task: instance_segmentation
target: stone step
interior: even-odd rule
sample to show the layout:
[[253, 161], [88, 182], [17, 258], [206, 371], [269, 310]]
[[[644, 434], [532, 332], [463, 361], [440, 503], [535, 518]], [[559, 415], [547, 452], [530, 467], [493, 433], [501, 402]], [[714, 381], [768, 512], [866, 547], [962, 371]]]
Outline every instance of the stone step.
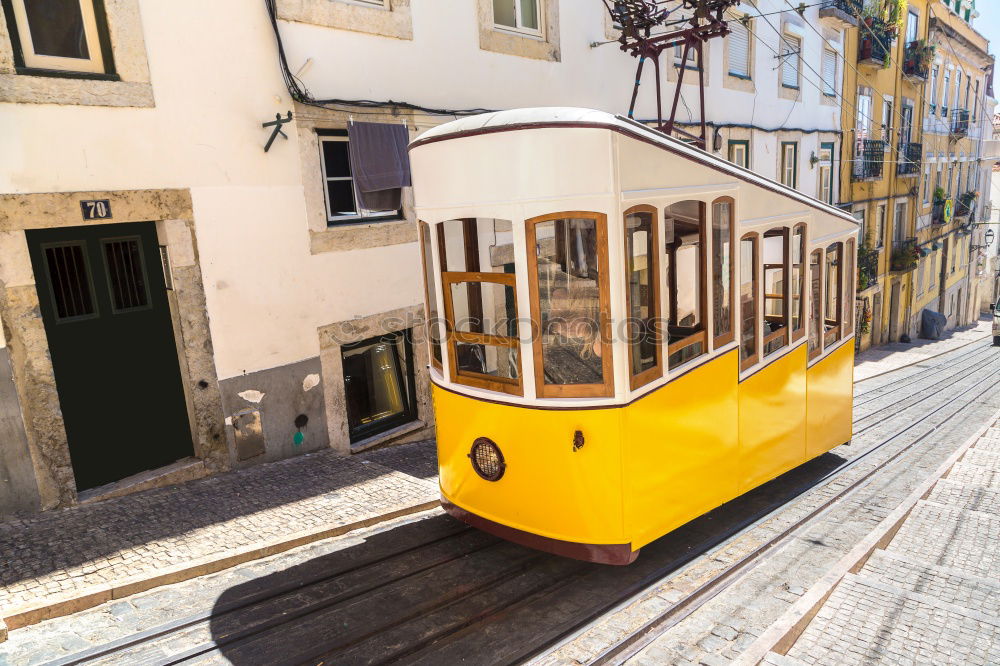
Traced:
[[865, 577], [847, 574], [809, 625], [789, 651], [788, 656], [807, 664], [856, 665], [879, 663], [922, 664], [1000, 664], [1000, 618], [939, 601], [929, 596], [906, 591]]
[[1000, 489], [1000, 471], [989, 469], [981, 466], [963, 462], [957, 462], [949, 471], [945, 478], [962, 484], [968, 486], [973, 486], [984, 487], [994, 489]]
[[969, 486], [950, 479], [941, 479], [934, 487], [928, 499], [933, 502], [953, 506], [961, 509], [977, 511], [1000, 515], [1000, 489], [985, 488], [980, 486]]
[[971, 575], [994, 578], [1000, 578], [1000, 556], [996, 544], [1000, 538], [1000, 516], [991, 513], [966, 510], [925, 500], [920, 500], [886, 549], [890, 552], [901, 554], [916, 562], [954, 568]]
[[1000, 581], [968, 574], [957, 569], [919, 562], [904, 554], [876, 549], [861, 570], [860, 575], [906, 591], [927, 595], [940, 601], [983, 612], [988, 615], [1000, 617]]

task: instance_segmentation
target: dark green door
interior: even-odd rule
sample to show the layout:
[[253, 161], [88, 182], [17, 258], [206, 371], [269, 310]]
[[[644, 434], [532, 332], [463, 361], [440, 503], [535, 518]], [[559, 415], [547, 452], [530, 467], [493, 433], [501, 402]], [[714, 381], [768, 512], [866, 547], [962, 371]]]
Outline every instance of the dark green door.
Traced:
[[191, 435], [154, 223], [130, 223], [30, 231], [26, 233], [78, 490], [82, 490], [113, 482], [142, 471], [160, 467], [193, 454]]

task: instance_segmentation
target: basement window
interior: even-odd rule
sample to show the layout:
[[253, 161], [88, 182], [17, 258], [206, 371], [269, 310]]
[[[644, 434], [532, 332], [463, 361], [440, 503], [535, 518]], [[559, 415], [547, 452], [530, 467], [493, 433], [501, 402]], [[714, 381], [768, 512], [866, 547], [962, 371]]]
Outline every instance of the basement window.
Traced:
[[16, 66], [25, 74], [74, 74], [105, 78], [113, 73], [105, 14], [102, 0], [1, 0], [7, 18]]
[[346, 130], [323, 130], [319, 137], [319, 143], [326, 209], [328, 226], [336, 226], [344, 224], [402, 219], [402, 209], [382, 210], [368, 210], [360, 207], [349, 155], [349, 141]]
[[541, 37], [540, 0], [493, 0], [493, 7], [494, 23], [497, 28], [503, 30], [509, 30]]
[[342, 360], [345, 390], [345, 398], [350, 439], [352, 444], [414, 421], [417, 417], [415, 395], [415, 380], [410, 330], [380, 336], [342, 347]]

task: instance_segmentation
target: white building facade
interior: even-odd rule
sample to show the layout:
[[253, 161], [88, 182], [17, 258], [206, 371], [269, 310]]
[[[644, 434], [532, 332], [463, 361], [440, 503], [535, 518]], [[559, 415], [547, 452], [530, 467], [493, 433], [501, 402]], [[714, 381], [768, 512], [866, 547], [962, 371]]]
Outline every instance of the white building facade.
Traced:
[[[409, 188], [403, 188], [398, 209], [375, 213], [357, 210], [348, 158], [348, 127], [352, 121], [405, 125], [411, 137], [460, 113], [530, 106], [584, 106], [622, 114], [628, 108], [636, 62], [609, 42], [618, 36], [601, 3], [564, 0], [282, 0], [155, 3], [148, 0], [69, 0], [58, 17], [36, 12], [27, 0], [0, 0], [0, 122], [8, 129], [0, 176], [0, 517], [29, 513], [332, 447], [344, 455], [378, 446], [433, 437], [433, 417], [427, 384], [418, 229]], [[836, 204], [842, 35], [807, 6], [802, 16], [776, 0], [738, 7], [733, 36], [712, 41], [706, 52], [707, 105], [712, 149], [761, 173]], [[310, 99], [292, 99], [280, 66], [270, 9], [274, 9], [288, 72]], [[696, 121], [698, 90], [687, 75], [678, 120]], [[635, 117], [655, 118], [651, 67], [647, 69]], [[680, 63], [670, 54], [663, 66], [667, 109]], [[283, 120], [292, 117], [265, 153], [276, 115]]]

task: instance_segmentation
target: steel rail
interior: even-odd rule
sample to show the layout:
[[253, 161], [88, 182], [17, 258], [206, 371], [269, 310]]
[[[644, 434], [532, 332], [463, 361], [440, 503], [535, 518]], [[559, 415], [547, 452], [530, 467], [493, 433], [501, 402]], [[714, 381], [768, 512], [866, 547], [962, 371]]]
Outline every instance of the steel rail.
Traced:
[[[602, 666], [606, 664], [619, 664], [630, 658], [649, 645], [658, 637], [687, 617], [734, 583], [737, 575], [749, 573], [760, 558], [840, 501], [857, 491], [876, 474], [898, 460], [906, 453], [928, 438], [958, 413], [974, 405], [980, 397], [995, 390], [1000, 384], [998, 379], [960, 406], [946, 419], [923, 434], [774, 537], [765, 542], [715, 577], [705, 582], [690, 594], [676, 602], [638, 629], [631, 632], [590, 661], [586, 666]], [[805, 485], [786, 503], [770, 511], [767, 515], [776, 514], [800, 496], [850, 469], [871, 454], [881, 449], [952, 403], [948, 401], [933, 411], [816, 480]], [[664, 574], [641, 589], [610, 604], [589, 619], [550, 643], [546, 649], [537, 651], [530, 657], [535, 657], [552, 651], [563, 643], [567, 637], [579, 635], [598, 623], [604, 614], [628, 601], [634, 600], [652, 588], [660, 585], [668, 575], [695, 557], [685, 558], [678, 566], [668, 565], [660, 569]], [[735, 536], [746, 528], [737, 528], [731, 536]], [[656, 577], [654, 572], [647, 579]]]

